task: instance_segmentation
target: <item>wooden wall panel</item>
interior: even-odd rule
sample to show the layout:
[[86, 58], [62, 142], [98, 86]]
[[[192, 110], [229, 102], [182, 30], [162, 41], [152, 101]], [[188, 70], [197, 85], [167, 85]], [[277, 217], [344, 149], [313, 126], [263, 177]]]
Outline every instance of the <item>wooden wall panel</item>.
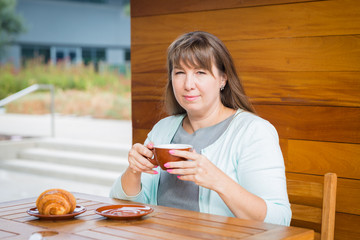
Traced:
[[[336, 210], [337, 208], [335, 231], [335, 239], [359, 239], [360, 235], [360, 230], [358, 226], [360, 221], [360, 207], [358, 203], [360, 202], [360, 186], [357, 180], [347, 179], [338, 178], [338, 188], [337, 201]], [[294, 181], [298, 181], [306, 183], [308, 181], [322, 183], [324, 179], [320, 176], [304, 174], [292, 173], [286, 173], [288, 179]], [[314, 206], [319, 206], [322, 204], [319, 202], [313, 202], [313, 200], [309, 198], [310, 199], [292, 199], [292, 201], [296, 203], [297, 201], [304, 202], [308, 201]], [[314, 189], [318, 190], [317, 188]]]
[[360, 81], [359, 72], [302, 72], [240, 72], [239, 74], [242, 79], [246, 93], [254, 104], [276, 104], [299, 105], [335, 106], [360, 107]]
[[[216, 35], [224, 41], [234, 41], [248, 39], [281, 38], [298, 37], [340, 35], [359, 34], [360, 16], [358, 9], [360, 8], [360, 2], [352, 0], [342, 0], [340, 1], [323, 1], [304, 3], [276, 5], [265, 5], [257, 7], [247, 8], [235, 8], [223, 10], [207, 11], [203, 11], [179, 14], [169, 14], [162, 16], [139, 17], [131, 19], [132, 29], [132, 44], [156, 44], [163, 43], [168, 44], [174, 40], [180, 34], [188, 31], [201, 30], [207, 31]], [[221, 1], [222, 4], [227, 1]], [[153, 4], [150, 0], [149, 4]]]
[[[359, 220], [360, 218], [360, 191], [359, 176], [357, 179], [353, 179], [341, 178], [338, 179], [337, 202], [337, 212], [348, 213], [358, 215]], [[360, 223], [359, 221], [358, 224]]]
[[133, 128], [133, 132], [132, 130], [133, 136], [133, 142], [136, 143], [141, 143], [143, 144], [147, 137], [147, 135], [150, 131], [152, 129], [147, 129]]
[[159, 101], [163, 100], [163, 96], [166, 82], [167, 82], [167, 74], [165, 73], [134, 73], [132, 76], [132, 99], [133, 101], [144, 100], [152, 100]]
[[287, 147], [287, 154], [288, 160], [286, 163], [286, 170], [292, 172], [305, 173], [322, 175], [328, 172], [336, 172], [339, 177], [345, 177], [349, 178], [360, 179], [360, 168], [358, 165], [360, 153], [360, 144], [352, 144], [310, 141], [290, 140], [289, 139]]
[[[234, 59], [237, 68], [240, 72], [253, 71], [315, 71], [319, 72], [326, 71], [336, 72], [343, 71], [360, 71], [360, 36], [325, 36], [327, 37], [306, 38], [278, 39], [245, 40], [225, 42]], [[134, 59], [132, 65], [134, 73], [155, 72], [162, 72], [166, 71], [166, 50], [169, 44], [156, 44], [152, 45], [136, 45], [132, 46], [132, 55]]]
[[178, 36], [185, 32], [197, 30], [209, 31], [224, 41], [232, 54], [246, 91], [260, 116], [268, 120], [276, 127], [280, 137], [280, 144], [285, 160], [287, 175], [304, 179], [320, 179], [320, 175], [330, 171], [338, 174], [337, 210], [335, 232], [335, 239], [360, 239], [360, 98], [360, 1], [354, 0], [244, 0], [210, 1], [142, 0], [131, 0], [131, 16], [132, 86], [133, 142], [143, 142], [153, 125], [160, 119], [166, 116], [162, 106], [164, 86], [167, 80], [165, 59], [168, 45]]
[[360, 143], [360, 108], [349, 108], [329, 107], [301, 106], [265, 105], [254, 105], [258, 115], [268, 120], [276, 127], [280, 137], [282, 138], [308, 140], [326, 141], [350, 143]]
[[163, 102], [153, 101], [133, 101], [132, 104], [132, 124], [134, 128], [148, 129], [150, 128], [151, 129], [154, 124], [162, 118], [166, 116], [164, 109]]
[[[358, 203], [360, 202], [360, 186], [358, 183], [359, 181], [355, 179], [349, 179], [338, 177], [338, 187], [337, 202], [336, 206], [337, 212], [348, 213], [360, 215], [360, 207]], [[297, 173], [287, 172], [286, 174], [287, 178], [294, 181], [305, 182], [314, 182], [323, 183], [323, 177], [319, 175], [306, 174], [302, 173], [301, 174]], [[310, 205], [314, 206], [319, 206], [323, 203], [316, 202]], [[302, 203], [305, 199], [300, 199]]]
[[235, 8], [257, 6], [273, 4], [274, 5], [278, 4], [291, 3], [302, 2], [317, 1], [315, 0], [273, 0], [270, 2], [267, 0], [230, 0], [224, 1], [214, 0], [198, 1], [188, 0], [184, 0], [180, 2], [177, 0], [158, 0], [156, 5], [150, 1], [146, 0], [137, 0], [132, 3], [131, 14], [132, 17], [136, 17], [152, 15], [157, 15], [173, 13], [192, 12], [208, 10], [229, 9]]
[[355, 240], [360, 239], [360, 230], [359, 226], [360, 222], [360, 217], [359, 215], [355, 215], [342, 213], [336, 213], [335, 220], [335, 235], [334, 239], [349, 240]]
[[[242, 78], [245, 90], [253, 103], [258, 104], [310, 105], [325, 106], [341, 106], [360, 107], [360, 81], [358, 72], [239, 72], [240, 77]], [[163, 100], [164, 87], [167, 81], [167, 73], [134, 73], [132, 77], [132, 100]]]

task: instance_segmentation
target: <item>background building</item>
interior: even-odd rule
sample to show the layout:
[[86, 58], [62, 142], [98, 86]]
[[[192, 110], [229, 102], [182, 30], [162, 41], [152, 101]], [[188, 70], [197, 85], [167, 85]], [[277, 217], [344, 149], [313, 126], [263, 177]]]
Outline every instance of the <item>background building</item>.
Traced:
[[91, 62], [95, 63], [103, 61], [111, 65], [122, 66], [130, 62], [130, 17], [127, 9], [129, 4], [129, 0], [18, 0], [17, 5], [17, 11], [24, 19], [25, 26], [27, 31], [16, 38], [12, 45], [7, 47], [5, 61], [11, 61], [18, 67], [27, 59], [41, 56], [45, 62], [50, 61], [54, 63], [67, 59], [72, 63], [78, 63], [83, 62], [87, 64]]

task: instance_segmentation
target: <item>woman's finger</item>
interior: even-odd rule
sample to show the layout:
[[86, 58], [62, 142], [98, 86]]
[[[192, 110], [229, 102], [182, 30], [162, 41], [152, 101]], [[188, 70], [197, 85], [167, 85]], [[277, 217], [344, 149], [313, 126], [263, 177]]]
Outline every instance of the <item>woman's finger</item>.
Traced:
[[150, 149], [152, 148], [152, 144], [150, 143], [146, 146], [145, 146], [141, 144], [135, 144], [132, 149], [133, 149], [141, 155], [147, 158], [151, 158], [153, 156], [153, 152]]
[[180, 175], [176, 176], [179, 177], [177, 178], [183, 181], [190, 181], [195, 182], [195, 180], [194, 175]]
[[196, 168], [197, 165], [195, 161], [191, 160], [186, 161], [186, 160], [183, 161], [169, 162], [164, 165], [167, 168], [171, 168], [169, 169], [175, 168], [179, 168], [183, 169], [188, 168]]
[[144, 171], [140, 169], [135, 166], [131, 166], [133, 167], [130, 167], [130, 169], [134, 174], [138, 172], [142, 172], [152, 174], [157, 174], [159, 173], [155, 170], [148, 170]]
[[174, 168], [172, 169], [167, 169], [167, 172], [171, 174], [180, 175], [195, 175], [197, 173], [197, 169], [193, 168]]
[[149, 160], [137, 151], [135, 149], [131, 149], [129, 153], [129, 161], [133, 160], [132, 161], [132, 163], [139, 167], [139, 168], [143, 168], [139, 165], [143, 165], [145, 168], [149, 168], [151, 169], [155, 167]]
[[195, 152], [186, 151], [178, 150], [171, 150], [168, 152], [172, 155], [185, 158], [185, 159], [189, 159], [192, 160], [196, 158], [199, 154], [198, 154]]

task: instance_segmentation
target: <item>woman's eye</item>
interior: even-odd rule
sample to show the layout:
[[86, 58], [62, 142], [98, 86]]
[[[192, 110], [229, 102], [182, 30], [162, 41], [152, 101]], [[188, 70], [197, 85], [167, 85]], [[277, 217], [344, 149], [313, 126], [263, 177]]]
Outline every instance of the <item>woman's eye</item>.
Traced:
[[206, 72], [204, 71], [197, 71], [197, 74], [204, 75], [202, 74], [206, 74]]
[[182, 71], [177, 71], [176, 70], [175, 75], [179, 75], [185, 73]]

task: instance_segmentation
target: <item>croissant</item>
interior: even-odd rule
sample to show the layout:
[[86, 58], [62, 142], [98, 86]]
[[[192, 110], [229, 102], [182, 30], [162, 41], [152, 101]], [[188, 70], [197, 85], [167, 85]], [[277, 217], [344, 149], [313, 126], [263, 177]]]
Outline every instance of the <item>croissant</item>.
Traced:
[[73, 212], [76, 206], [76, 199], [73, 194], [65, 190], [61, 189], [49, 189], [40, 194], [36, 201], [36, 206], [40, 214], [45, 215], [61, 215], [71, 213]]

